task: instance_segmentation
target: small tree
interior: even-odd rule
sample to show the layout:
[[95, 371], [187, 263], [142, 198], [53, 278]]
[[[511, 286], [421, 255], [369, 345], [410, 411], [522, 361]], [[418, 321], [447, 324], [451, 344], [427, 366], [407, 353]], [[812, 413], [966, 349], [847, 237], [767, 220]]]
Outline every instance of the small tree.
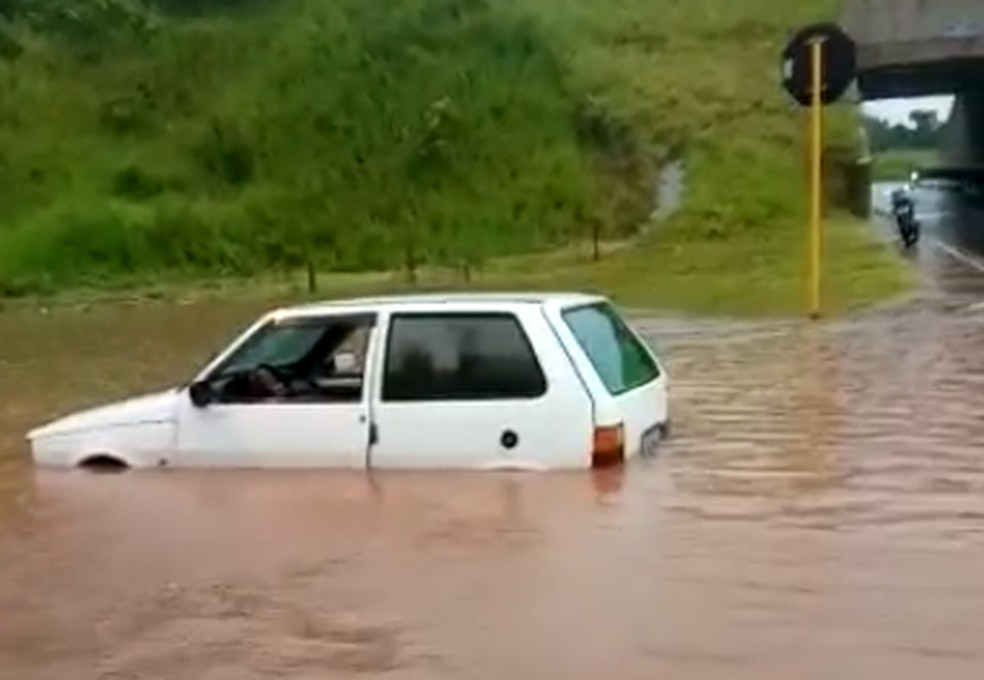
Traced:
[[403, 205], [396, 207], [397, 213], [398, 232], [400, 236], [403, 261], [403, 267], [406, 273], [408, 284], [415, 285], [419, 282], [418, 271], [421, 263], [420, 250], [420, 225], [418, 221], [418, 210], [416, 204], [417, 199], [408, 197]]
[[478, 221], [478, 225], [459, 223], [455, 230], [454, 250], [462, 278], [466, 284], [471, 284], [475, 273], [481, 271], [487, 259], [490, 230], [494, 227], [487, 221]]
[[603, 221], [597, 217], [590, 217], [589, 221], [591, 229], [592, 243], [592, 260], [598, 263], [601, 259], [601, 241], [603, 230]]
[[408, 146], [409, 152], [404, 165], [404, 172], [413, 196], [405, 202], [401, 230], [403, 237], [404, 265], [411, 283], [417, 283], [417, 272], [420, 262], [419, 247], [424, 226], [418, 216], [429, 212], [415, 210], [428, 196], [433, 197], [439, 195], [451, 170], [453, 144], [452, 140], [460, 129], [458, 118], [450, 100], [444, 97], [431, 103], [424, 112]]

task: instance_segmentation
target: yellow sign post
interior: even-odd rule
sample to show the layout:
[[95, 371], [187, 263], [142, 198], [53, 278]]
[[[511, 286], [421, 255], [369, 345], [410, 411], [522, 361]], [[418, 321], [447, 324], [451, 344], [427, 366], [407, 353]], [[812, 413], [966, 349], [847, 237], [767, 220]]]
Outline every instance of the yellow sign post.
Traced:
[[857, 66], [856, 47], [853, 41], [836, 23], [821, 23], [803, 27], [792, 36], [781, 55], [782, 86], [802, 108], [809, 109], [808, 154], [809, 170], [808, 307], [809, 316], [814, 319], [819, 318], [822, 310], [823, 219], [824, 207], [823, 174], [824, 108], [840, 99], [855, 80]]
[[822, 298], [823, 187], [822, 161], [823, 157], [823, 109], [822, 92], [824, 79], [823, 66], [823, 38], [819, 37], [811, 41], [811, 54], [812, 80], [810, 114], [811, 126], [810, 163], [811, 171], [810, 176], [809, 273], [809, 312], [811, 318], [816, 319], [821, 316]]

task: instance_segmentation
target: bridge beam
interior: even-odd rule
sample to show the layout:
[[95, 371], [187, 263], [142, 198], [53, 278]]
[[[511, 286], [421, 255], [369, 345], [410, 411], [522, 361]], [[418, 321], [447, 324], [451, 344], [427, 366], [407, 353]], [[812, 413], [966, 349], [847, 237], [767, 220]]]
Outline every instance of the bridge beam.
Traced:
[[984, 71], [984, 3], [979, 0], [844, 0], [839, 22], [854, 39], [858, 46], [859, 88], [866, 99], [872, 99], [933, 94], [948, 94], [963, 90], [976, 88]]

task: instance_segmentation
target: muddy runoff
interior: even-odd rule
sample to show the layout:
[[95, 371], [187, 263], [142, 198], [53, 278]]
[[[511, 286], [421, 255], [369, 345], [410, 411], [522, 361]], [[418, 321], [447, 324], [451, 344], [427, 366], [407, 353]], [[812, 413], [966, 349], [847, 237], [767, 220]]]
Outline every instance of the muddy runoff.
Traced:
[[979, 629], [984, 611], [984, 416], [984, 307], [950, 299], [817, 326], [795, 323], [734, 324], [634, 319], [665, 356], [673, 376], [674, 435], [655, 460], [634, 462], [621, 472], [555, 475], [153, 472], [115, 476], [33, 471], [21, 441], [25, 429], [60, 412], [159, 387], [185, 377], [261, 308], [246, 304], [112, 307], [57, 312], [5, 312], [0, 319], [0, 677], [21, 680], [80, 678], [298, 679], [364, 677], [504, 679], [805, 678], [978, 678], [984, 661]]

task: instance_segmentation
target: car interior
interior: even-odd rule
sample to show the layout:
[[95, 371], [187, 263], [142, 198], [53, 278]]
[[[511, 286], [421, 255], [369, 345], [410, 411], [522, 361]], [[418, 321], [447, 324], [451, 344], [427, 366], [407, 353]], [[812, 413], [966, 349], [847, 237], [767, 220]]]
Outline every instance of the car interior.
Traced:
[[281, 356], [266, 357], [261, 361], [226, 372], [221, 370], [211, 381], [217, 393], [217, 400], [222, 403], [275, 402], [357, 402], [362, 396], [365, 356], [373, 323], [365, 318], [323, 320], [313, 342], [303, 345], [300, 352], [286, 352]]

